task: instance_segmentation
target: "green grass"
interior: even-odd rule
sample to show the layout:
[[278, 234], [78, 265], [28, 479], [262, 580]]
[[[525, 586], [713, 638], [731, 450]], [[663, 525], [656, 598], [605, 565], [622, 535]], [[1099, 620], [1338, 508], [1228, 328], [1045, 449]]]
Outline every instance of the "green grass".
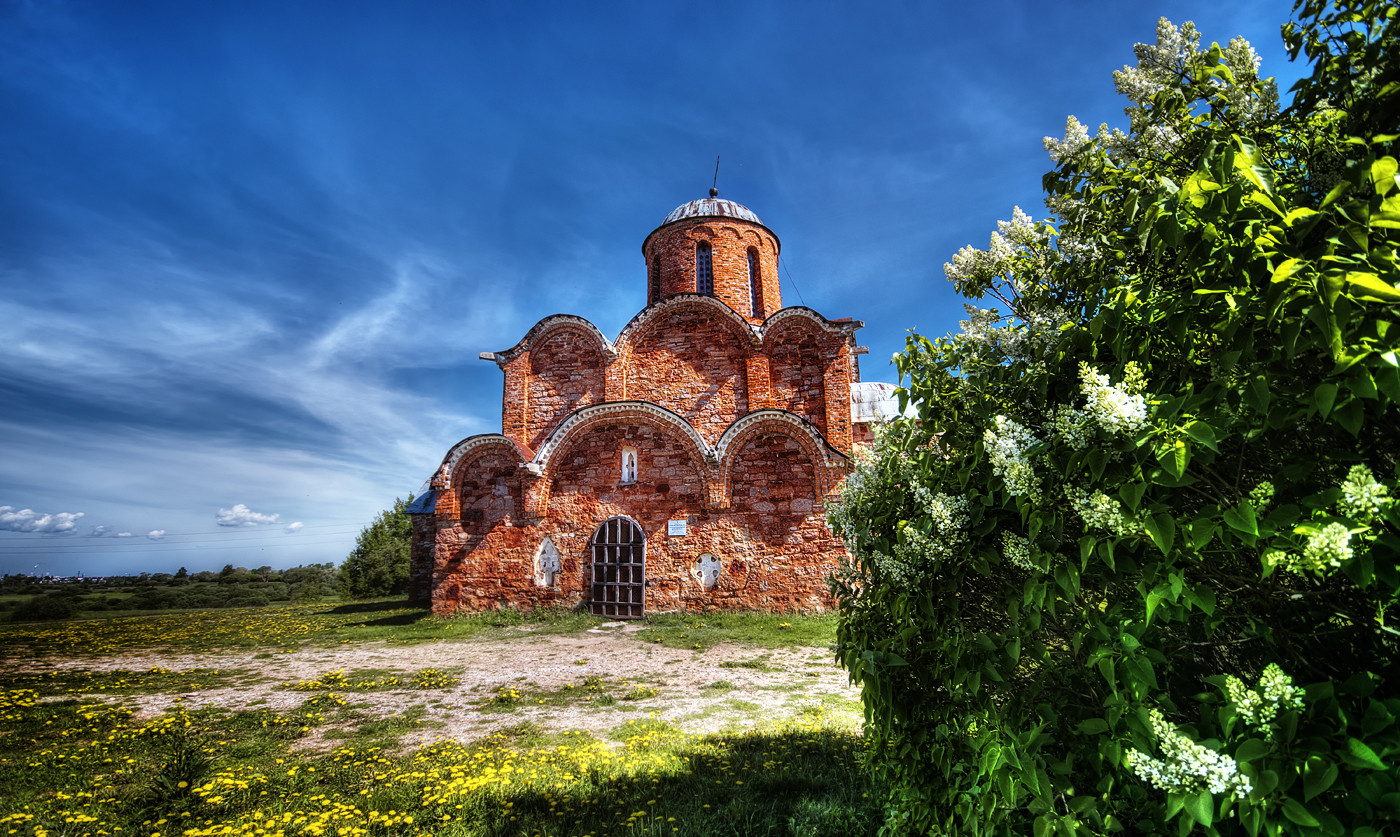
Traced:
[[735, 612], [731, 613], [709, 613], [702, 616], [682, 614], [660, 614], [643, 618], [644, 629], [631, 634], [637, 639], [674, 648], [686, 648], [703, 651], [722, 643], [764, 648], [829, 647], [834, 644], [837, 619], [834, 614], [808, 615], [789, 615], [760, 612]]
[[[880, 819], [859, 762], [863, 741], [828, 720], [824, 702], [802, 707], [803, 721], [779, 727], [701, 737], [646, 715], [653, 690], [666, 698], [664, 680], [617, 681], [583, 670], [569, 689], [544, 690], [523, 679], [474, 692], [482, 704], [500, 699], [501, 712], [520, 705], [612, 704], [612, 711], [633, 713], [605, 743], [581, 732], [552, 732], [531, 721], [513, 724], [487, 738], [405, 750], [402, 740], [426, 721], [423, 703], [395, 717], [373, 716], [355, 692], [407, 687], [414, 673], [362, 668], [306, 692], [294, 708], [174, 708], [159, 716], [135, 715], [136, 696], [154, 693], [181, 695], [198, 689], [244, 684], [253, 676], [241, 668], [96, 672], [67, 667], [38, 674], [0, 674], [0, 833], [190, 835], [241, 833], [332, 835], [367, 826], [372, 834], [513, 835], [793, 835], [839, 837], [874, 834]], [[264, 660], [303, 645], [372, 641], [398, 643], [578, 631], [598, 622], [587, 615], [554, 611], [528, 616], [506, 611], [444, 621], [396, 601], [343, 605], [162, 613], [151, 617], [0, 626], [0, 649], [21, 657], [45, 653], [69, 658], [152, 649], [241, 649]], [[827, 620], [738, 614], [706, 618], [654, 617], [645, 629], [680, 648], [726, 641], [769, 648], [829, 643]], [[439, 700], [433, 688], [452, 672], [433, 672], [421, 701]], [[757, 705], [731, 697], [732, 708], [749, 711]], [[716, 680], [707, 691], [731, 691], [732, 683]], [[739, 667], [769, 667], [763, 655]]]
[[308, 645], [327, 645], [378, 641], [404, 645], [441, 640], [485, 639], [530, 634], [563, 634], [580, 632], [603, 621], [587, 614], [557, 609], [540, 609], [526, 615], [509, 609], [449, 618], [434, 617], [426, 608], [411, 606], [401, 600], [376, 600], [341, 604], [291, 605], [187, 611], [160, 611], [148, 615], [82, 619], [50, 623], [0, 623], [0, 650], [99, 656], [131, 650], [161, 648], [196, 651], [247, 649], [268, 653], [273, 649], [289, 650]]
[[[40, 690], [3, 686], [0, 711], [0, 828], [20, 833], [81, 834], [87, 833], [188, 834], [248, 833], [258, 826], [273, 834], [336, 834], [372, 821], [378, 834], [413, 832], [443, 835], [717, 835], [756, 834], [849, 837], [874, 834], [879, 817], [859, 765], [862, 742], [851, 733], [810, 723], [731, 735], [691, 736], [655, 718], [635, 719], [617, 727], [611, 747], [584, 734], [550, 734], [534, 723], [518, 723], [481, 742], [447, 742], [400, 755], [392, 747], [395, 736], [416, 728], [423, 707], [390, 719], [365, 719], [353, 705], [333, 693], [317, 693], [292, 711], [204, 709], [139, 720], [125, 709], [76, 700], [40, 701]], [[354, 725], [332, 752], [301, 749], [297, 741], [316, 731], [339, 730], [346, 721]]]

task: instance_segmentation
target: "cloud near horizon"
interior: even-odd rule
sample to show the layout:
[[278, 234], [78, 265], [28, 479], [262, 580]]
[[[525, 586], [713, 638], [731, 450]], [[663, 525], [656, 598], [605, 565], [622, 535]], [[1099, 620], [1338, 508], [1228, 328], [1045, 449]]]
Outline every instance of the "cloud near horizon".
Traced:
[[71, 513], [65, 512], [51, 513], [39, 513], [29, 509], [17, 509], [11, 505], [0, 506], [0, 530], [35, 533], [63, 533], [75, 530], [77, 520], [84, 516], [83, 512]]
[[220, 508], [216, 516], [217, 525], [227, 527], [250, 527], [262, 524], [272, 524], [278, 522], [281, 514], [263, 514], [255, 512], [242, 503], [234, 505], [231, 509]]
[[166, 530], [157, 529], [149, 531], [146, 537], [151, 540], [156, 541], [162, 540], [166, 534]]
[[103, 525], [97, 525], [90, 534], [90, 537], [121, 538], [129, 538], [133, 536], [131, 532], [109, 530], [107, 526]]

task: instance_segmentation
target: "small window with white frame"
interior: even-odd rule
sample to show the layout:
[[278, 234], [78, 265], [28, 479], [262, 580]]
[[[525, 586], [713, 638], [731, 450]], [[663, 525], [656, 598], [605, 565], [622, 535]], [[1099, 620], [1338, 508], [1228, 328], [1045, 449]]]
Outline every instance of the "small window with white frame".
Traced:
[[633, 484], [637, 483], [638, 467], [638, 453], [636, 448], [632, 446], [622, 447], [620, 467], [620, 483], [625, 484]]

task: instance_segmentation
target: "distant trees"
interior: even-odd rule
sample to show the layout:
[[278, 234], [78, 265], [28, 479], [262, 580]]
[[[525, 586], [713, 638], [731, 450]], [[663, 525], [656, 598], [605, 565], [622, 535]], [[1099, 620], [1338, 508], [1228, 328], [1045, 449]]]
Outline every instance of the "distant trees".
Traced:
[[392, 508], [384, 511], [359, 535], [354, 549], [340, 567], [339, 585], [342, 595], [348, 598], [367, 598], [405, 594], [408, 588], [411, 523], [406, 511], [413, 499], [412, 494], [405, 500], [395, 499]]

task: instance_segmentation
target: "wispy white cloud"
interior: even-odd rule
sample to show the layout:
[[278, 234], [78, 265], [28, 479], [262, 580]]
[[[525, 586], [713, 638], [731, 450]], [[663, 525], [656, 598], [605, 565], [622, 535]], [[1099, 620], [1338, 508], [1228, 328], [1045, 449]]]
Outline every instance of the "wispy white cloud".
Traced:
[[129, 538], [133, 536], [131, 532], [110, 530], [106, 525], [97, 525], [90, 534], [90, 537], [121, 538]]
[[27, 508], [21, 509], [6, 505], [0, 507], [0, 530], [34, 533], [64, 533], [73, 531], [76, 527], [76, 521], [84, 516], [83, 512], [71, 513], [67, 512], [49, 513], [39, 513]]
[[275, 513], [270, 515], [254, 512], [245, 505], [240, 503], [229, 509], [220, 508], [215, 518], [217, 525], [225, 527], [246, 527], [276, 523], [281, 515]]
[[146, 537], [153, 541], [158, 541], [163, 539], [166, 535], [166, 530], [154, 529], [147, 533]]
[[304, 523], [298, 521], [285, 526], [284, 531], [288, 533], [294, 533], [304, 528]]

